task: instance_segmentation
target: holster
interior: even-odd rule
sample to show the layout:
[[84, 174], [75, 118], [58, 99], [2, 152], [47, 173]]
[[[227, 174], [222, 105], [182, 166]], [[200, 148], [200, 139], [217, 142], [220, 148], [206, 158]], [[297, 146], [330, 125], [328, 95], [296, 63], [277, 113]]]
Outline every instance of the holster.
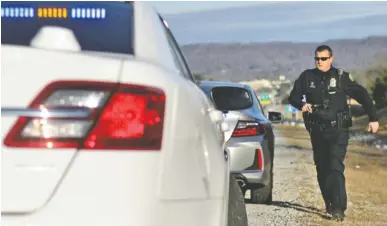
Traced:
[[310, 133], [313, 127], [316, 127], [317, 122], [316, 117], [316, 116], [311, 113], [307, 112], [304, 112], [303, 115], [304, 123], [305, 127], [309, 133]]
[[345, 111], [337, 114], [337, 128], [348, 128], [352, 127], [352, 119], [350, 111]]

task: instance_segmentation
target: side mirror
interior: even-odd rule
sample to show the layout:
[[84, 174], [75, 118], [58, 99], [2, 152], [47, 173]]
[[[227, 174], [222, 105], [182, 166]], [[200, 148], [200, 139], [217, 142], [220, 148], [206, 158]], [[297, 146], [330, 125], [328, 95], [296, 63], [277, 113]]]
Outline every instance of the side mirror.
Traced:
[[278, 123], [282, 123], [282, 122], [284, 118], [283, 114], [280, 112], [274, 112], [270, 111], [269, 113], [268, 111], [268, 118], [271, 122], [276, 124]]

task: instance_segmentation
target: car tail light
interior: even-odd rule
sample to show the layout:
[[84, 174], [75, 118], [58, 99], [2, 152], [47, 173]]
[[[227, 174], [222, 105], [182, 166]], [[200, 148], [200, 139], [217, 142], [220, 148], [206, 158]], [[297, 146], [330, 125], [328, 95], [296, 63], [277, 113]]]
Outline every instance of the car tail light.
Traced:
[[258, 149], [256, 150], [257, 152], [257, 161], [258, 169], [263, 169], [263, 157], [262, 150]]
[[63, 148], [95, 149], [102, 150], [106, 149], [131, 150], [160, 150], [161, 146], [164, 119], [165, 95], [162, 90], [155, 88], [142, 86], [112, 83], [81, 81], [52, 82], [36, 97], [30, 105], [28, 110], [31, 116], [20, 117], [8, 134], [4, 142], [6, 146], [11, 147]]
[[236, 127], [233, 132], [232, 137], [238, 137], [253, 136], [260, 135], [265, 133], [265, 129], [263, 125], [258, 123], [259, 122], [251, 121], [239, 121]]

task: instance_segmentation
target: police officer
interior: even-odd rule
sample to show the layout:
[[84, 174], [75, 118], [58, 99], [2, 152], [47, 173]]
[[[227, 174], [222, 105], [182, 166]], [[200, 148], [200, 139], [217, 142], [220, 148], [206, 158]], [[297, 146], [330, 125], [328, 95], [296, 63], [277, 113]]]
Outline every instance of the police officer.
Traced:
[[344, 167], [344, 160], [346, 153], [348, 144], [349, 136], [348, 128], [352, 125], [350, 109], [347, 103], [347, 95], [355, 100], [362, 105], [369, 118], [369, 122], [368, 131], [374, 133], [378, 130], [379, 125], [374, 104], [364, 87], [355, 82], [352, 76], [348, 73], [331, 65], [334, 59], [330, 46], [322, 45], [317, 47], [314, 57], [316, 68], [304, 70], [296, 81], [288, 99], [290, 104], [302, 111], [305, 125], [310, 134], [313, 151], [313, 155], [317, 173], [317, 178], [322, 195], [325, 202], [327, 212], [334, 219], [340, 221], [344, 220], [345, 215], [344, 213], [347, 208], [347, 197], [345, 184]]

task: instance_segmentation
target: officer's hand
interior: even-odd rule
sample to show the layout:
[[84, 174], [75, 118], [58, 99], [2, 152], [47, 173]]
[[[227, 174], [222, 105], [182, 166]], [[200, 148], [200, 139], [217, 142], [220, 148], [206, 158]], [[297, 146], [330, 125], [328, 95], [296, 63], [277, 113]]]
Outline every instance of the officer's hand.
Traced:
[[312, 110], [312, 105], [307, 103], [305, 104], [304, 104], [302, 108], [302, 112], [310, 112], [311, 114]]
[[368, 131], [368, 132], [375, 133], [376, 133], [379, 127], [379, 125], [378, 121], [374, 122], [369, 122]]

